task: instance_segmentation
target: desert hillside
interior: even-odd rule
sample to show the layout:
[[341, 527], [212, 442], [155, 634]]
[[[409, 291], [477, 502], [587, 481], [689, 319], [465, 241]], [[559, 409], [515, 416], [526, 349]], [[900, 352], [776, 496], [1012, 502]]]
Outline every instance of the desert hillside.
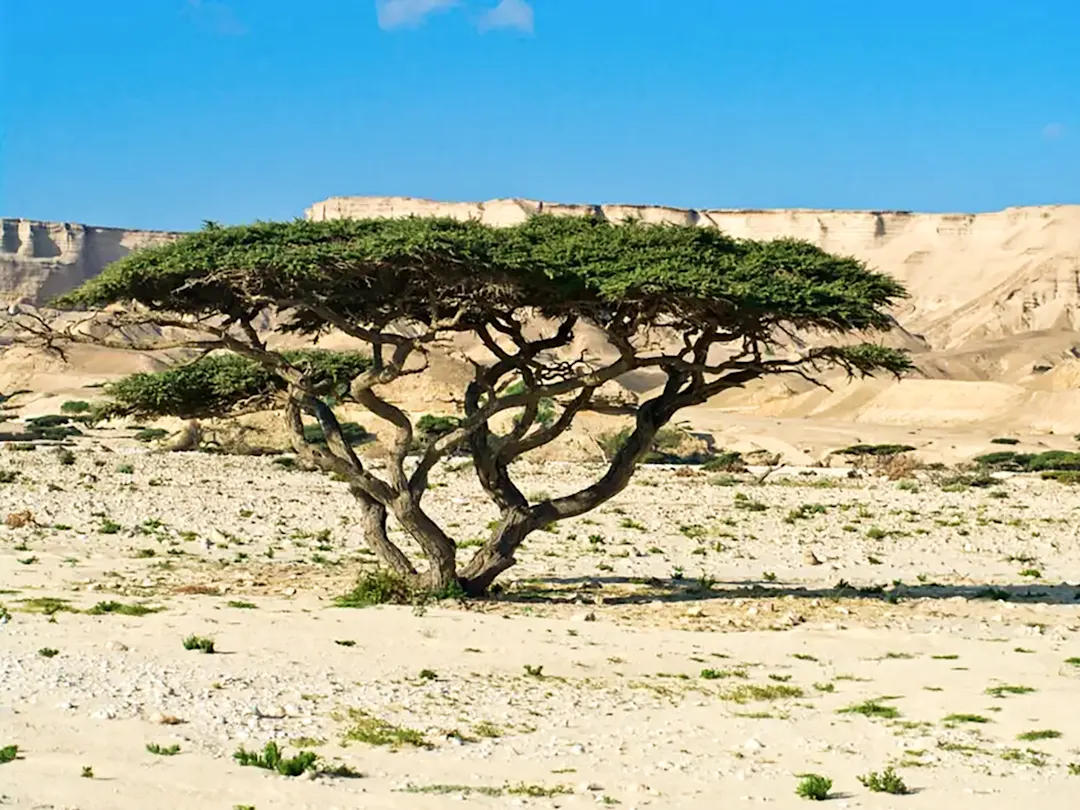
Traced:
[[[875, 269], [892, 274], [906, 285], [911, 295], [895, 313], [899, 325], [885, 340], [913, 351], [919, 372], [905, 381], [877, 380], [851, 383], [841, 378], [829, 380], [832, 390], [811, 388], [800, 380], [772, 379], [728, 394], [689, 415], [693, 424], [707, 430], [725, 415], [883, 427], [905, 426], [1039, 435], [1080, 431], [1080, 344], [1076, 331], [1080, 310], [1080, 205], [1023, 207], [982, 214], [925, 214], [906, 212], [783, 210], [700, 210], [628, 205], [568, 205], [520, 199], [455, 204], [405, 197], [333, 197], [306, 210], [307, 218], [441, 216], [478, 219], [492, 225], [511, 225], [537, 212], [678, 223], [720, 228], [733, 236], [766, 239], [788, 236], [809, 240], [833, 252], [860, 257]], [[0, 289], [10, 302], [36, 306], [93, 276], [132, 249], [174, 238], [176, 234], [4, 219], [0, 244]], [[0, 391], [25, 388], [42, 393], [67, 392], [156, 363], [155, 359], [101, 351], [84, 354], [89, 365], [63, 364], [12, 348], [0, 358]], [[649, 379], [622, 381], [640, 395], [648, 392]], [[409, 399], [450, 400], [427, 387]]]
[[796, 210], [700, 210], [628, 205], [567, 205], [520, 199], [496, 200], [478, 203], [443, 203], [410, 198], [335, 197], [315, 204], [305, 212], [309, 219], [417, 215], [474, 218], [493, 225], [512, 225], [537, 212], [601, 216], [613, 221], [629, 218], [718, 228], [734, 237], [761, 239], [793, 237], [810, 241], [832, 252], [857, 257], [903, 281], [913, 296], [896, 315], [905, 329], [924, 337], [933, 349], [948, 350], [985, 340], [1046, 330], [1073, 330], [1080, 321], [1080, 205], [1021, 207], [983, 214], [923, 214], [907, 212]]

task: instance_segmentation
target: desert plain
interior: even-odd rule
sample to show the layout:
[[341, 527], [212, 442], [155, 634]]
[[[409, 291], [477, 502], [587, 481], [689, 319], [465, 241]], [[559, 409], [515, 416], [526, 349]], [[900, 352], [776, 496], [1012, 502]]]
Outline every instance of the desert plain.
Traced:
[[[0, 765], [0, 795], [5, 806], [44, 808], [255, 808], [626, 807], [804, 806], [794, 791], [803, 773], [826, 775], [835, 807], [1012, 808], [1033, 799], [1048, 807], [1072, 807], [1080, 779], [1080, 552], [1075, 535], [1080, 496], [1070, 487], [1021, 474], [973, 488], [922, 471], [898, 480], [842, 467], [715, 475], [690, 466], [644, 466], [626, 492], [597, 512], [533, 536], [494, 599], [364, 608], [346, 606], [359, 572], [373, 565], [354, 526], [354, 508], [344, 484], [274, 458], [157, 452], [122, 429], [87, 431], [64, 458], [52, 447], [2, 453], [4, 511], [12, 516], [0, 531], [0, 579], [6, 619], [0, 629], [0, 746], [17, 745], [17, 759]], [[438, 470], [431, 510], [463, 539], [462, 556], [495, 515], [466, 464], [452, 462]], [[237, 750], [260, 750], [272, 740], [289, 756], [312, 750], [328, 773], [288, 777], [236, 762]], [[518, 473], [528, 490], [569, 491], [598, 473], [588, 463], [523, 464]], [[892, 765], [910, 791], [906, 796], [870, 792], [858, 778]], [[184, 648], [192, 635], [213, 641], [213, 653]]]
[[[346, 484], [296, 466], [289, 456], [169, 452], [141, 440], [133, 423], [99, 424], [64, 442], [0, 442], [0, 807], [76, 810], [517, 807], [717, 808], [815, 806], [795, 792], [811, 773], [828, 782], [826, 805], [841, 808], [1073, 808], [1080, 785], [1080, 487], [1037, 475], [973, 470], [972, 458], [994, 451], [1076, 451], [1080, 426], [1077, 262], [1080, 206], [1028, 207], [974, 216], [901, 212], [707, 211], [607, 206], [592, 213], [717, 226], [737, 236], [805, 238], [897, 276], [911, 291], [885, 341], [910, 350], [918, 371], [901, 380], [766, 380], [679, 415], [694, 434], [771, 466], [709, 473], [697, 465], [643, 465], [628, 488], [601, 509], [532, 535], [488, 599], [361, 607], [356, 582], [373, 567]], [[129, 250], [176, 236], [4, 219], [0, 243], [0, 288], [26, 312], [77, 285]], [[5, 331], [0, 366], [4, 433], [21, 431], [29, 418], [59, 413], [65, 401], [99, 398], [103, 381], [168, 367], [174, 356], [79, 346], [63, 358], [11, 344]], [[469, 556], [497, 515], [465, 461], [454, 458], [437, 469], [424, 503]], [[594, 438], [614, 424], [585, 422], [556, 452], [515, 465], [514, 475], [531, 499], [571, 492], [601, 474]], [[308, 210], [309, 218], [443, 214], [509, 224], [539, 209], [527, 200], [447, 204], [396, 198], [331, 199]], [[410, 413], [451, 413], [469, 370], [466, 346], [436, 359], [423, 383], [391, 394]], [[903, 466], [859, 464], [836, 451], [853, 444], [910, 444]], [[288, 777], [251, 761], [271, 742], [303, 769]], [[646, 396], [654, 380], [620, 380], [631, 396]], [[371, 415], [349, 414], [373, 432]]]

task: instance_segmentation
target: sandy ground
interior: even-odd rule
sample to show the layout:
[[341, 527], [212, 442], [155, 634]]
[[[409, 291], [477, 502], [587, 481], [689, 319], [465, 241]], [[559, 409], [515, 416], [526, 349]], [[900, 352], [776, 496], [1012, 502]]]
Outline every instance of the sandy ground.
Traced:
[[[0, 627], [0, 746], [18, 745], [18, 758], [0, 765], [0, 805], [22, 808], [321, 808], [562, 807], [687, 808], [804, 806], [794, 792], [801, 773], [828, 775], [835, 807], [899, 808], [1072, 808], [1080, 783], [1080, 544], [1076, 536], [1080, 492], [1019, 476], [992, 488], [945, 491], [936, 484], [804, 475], [759, 484], [686, 470], [643, 468], [628, 491], [598, 512], [533, 536], [499, 598], [479, 603], [352, 609], [333, 606], [370, 561], [354, 528], [352, 504], [343, 484], [264, 459], [152, 453], [133, 441], [81, 439], [68, 466], [49, 448], [0, 454], [0, 470], [16, 474], [0, 487], [4, 514], [31, 513], [33, 524], [0, 528], [0, 599], [10, 616]], [[458, 537], [463, 558], [494, 516], [468, 469], [449, 467], [435, 475], [429, 507]], [[305, 748], [360, 775], [287, 778], [233, 761], [237, 748], [259, 749], [273, 739], [291, 755]], [[584, 464], [520, 468], [523, 489], [533, 497], [573, 490], [597, 472]], [[892, 764], [913, 792], [905, 797], [870, 792], [857, 777]], [[181, 641], [192, 633], [214, 639], [214, 655], [186, 650]], [[93, 610], [108, 601], [156, 609], [144, 616]], [[180, 746], [172, 756], [150, 753], [148, 745]]]

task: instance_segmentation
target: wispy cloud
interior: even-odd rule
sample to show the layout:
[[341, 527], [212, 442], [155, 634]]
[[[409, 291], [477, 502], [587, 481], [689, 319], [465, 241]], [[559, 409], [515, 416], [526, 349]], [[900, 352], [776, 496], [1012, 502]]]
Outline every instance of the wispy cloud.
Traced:
[[247, 33], [247, 28], [228, 4], [219, 0], [187, 0], [186, 12], [194, 21], [198, 25], [219, 35], [234, 36], [239, 36]]
[[1053, 122], [1046, 125], [1043, 129], [1042, 133], [1044, 138], [1048, 140], [1057, 140], [1065, 136], [1066, 132], [1066, 126], [1061, 123]]
[[[431, 14], [463, 6], [474, 7], [479, 0], [375, 0], [375, 9], [379, 26], [385, 30], [416, 27], [424, 23]], [[534, 12], [531, 2], [525, 0], [483, 0], [487, 8], [475, 19], [477, 28], [481, 31], [500, 29], [515, 29], [530, 33], [534, 31]]]
[[413, 27], [422, 23], [431, 13], [451, 8], [458, 4], [458, 0], [376, 0], [375, 4], [378, 23], [380, 27], [387, 30], [404, 27]]
[[534, 30], [534, 12], [530, 3], [525, 0], [500, 0], [497, 6], [489, 10], [482, 16], [479, 25], [481, 31], [496, 29], [517, 29], [531, 34]]

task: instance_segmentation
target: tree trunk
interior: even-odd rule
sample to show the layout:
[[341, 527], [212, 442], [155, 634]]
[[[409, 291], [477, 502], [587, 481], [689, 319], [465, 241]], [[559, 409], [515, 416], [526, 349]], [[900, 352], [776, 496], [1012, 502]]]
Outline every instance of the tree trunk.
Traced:
[[381, 563], [385, 565], [402, 577], [416, 577], [416, 570], [401, 550], [389, 539], [387, 531], [387, 508], [374, 500], [356, 485], [350, 485], [350, 491], [360, 504], [360, 523], [365, 541]]
[[449, 590], [458, 583], [456, 560], [456, 544], [407, 493], [391, 503], [394, 515], [404, 530], [410, 534], [420, 546], [429, 566], [428, 570], [420, 577], [424, 586], [434, 591], [444, 592]]
[[470, 596], [481, 596], [485, 594], [499, 575], [517, 563], [514, 554], [528, 535], [536, 527], [527, 510], [516, 509], [507, 511], [491, 539], [477, 551], [460, 573], [459, 581], [466, 594]]

